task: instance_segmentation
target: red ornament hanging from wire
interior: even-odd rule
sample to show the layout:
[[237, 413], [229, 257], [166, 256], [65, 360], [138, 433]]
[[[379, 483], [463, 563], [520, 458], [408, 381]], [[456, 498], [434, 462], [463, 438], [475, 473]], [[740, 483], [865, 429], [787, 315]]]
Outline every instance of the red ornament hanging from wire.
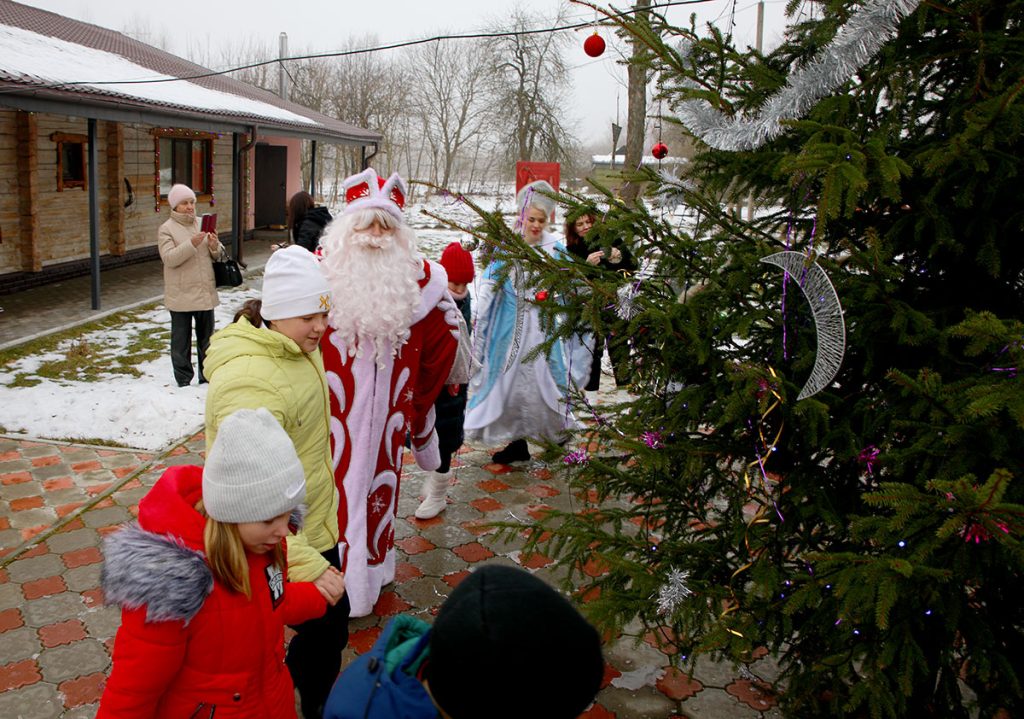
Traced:
[[587, 37], [583, 44], [584, 52], [591, 57], [599, 57], [605, 51], [606, 43], [596, 30], [591, 36]]
[[661, 101], [659, 98], [658, 107], [658, 141], [651, 149], [651, 153], [656, 159], [660, 160], [664, 158], [668, 155], [668, 148], [662, 141], [662, 124]]

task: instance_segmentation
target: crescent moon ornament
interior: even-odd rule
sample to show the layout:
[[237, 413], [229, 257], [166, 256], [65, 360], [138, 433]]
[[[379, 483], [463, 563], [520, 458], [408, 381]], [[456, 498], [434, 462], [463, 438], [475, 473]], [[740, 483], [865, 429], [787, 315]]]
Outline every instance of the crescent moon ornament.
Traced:
[[761, 262], [778, 266], [798, 280], [798, 285], [810, 305], [815, 324], [817, 339], [817, 351], [812, 371], [797, 397], [798, 401], [816, 394], [833, 380], [841, 366], [845, 351], [845, 326], [842, 307], [834, 287], [823, 269], [815, 262], [802, 253], [791, 251], [784, 251], [762, 258]]

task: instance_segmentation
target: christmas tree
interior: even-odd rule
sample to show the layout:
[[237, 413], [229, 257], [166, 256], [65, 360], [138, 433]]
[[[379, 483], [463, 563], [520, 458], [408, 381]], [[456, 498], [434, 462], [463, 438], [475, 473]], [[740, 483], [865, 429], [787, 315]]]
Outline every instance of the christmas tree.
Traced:
[[[613, 630], [637, 618], [675, 646], [684, 665], [703, 653], [741, 660], [765, 646], [782, 664], [781, 697], [787, 716], [995, 716], [1000, 709], [1020, 713], [1024, 651], [1022, 463], [1024, 459], [1024, 248], [1021, 170], [1024, 165], [1024, 3], [1017, 0], [957, 0], [946, 4], [825, 2], [813, 18], [791, 26], [782, 44], [767, 55], [737, 48], [712, 28], [668, 26], [654, 11], [648, 19], [607, 14], [648, 45], [665, 117], [692, 132], [699, 150], [684, 173], [638, 171], [631, 179], [646, 181], [646, 201], [628, 206], [609, 193], [561, 196], [567, 214], [592, 205], [599, 215], [599, 242], [620, 245], [648, 262], [631, 278], [578, 263], [539, 259], [492, 214], [477, 228], [480, 235], [534, 272], [534, 283], [549, 289], [552, 332], [566, 336], [587, 328], [628, 337], [635, 363], [631, 402], [592, 408], [578, 395], [578, 414], [588, 428], [564, 453], [564, 467], [578, 499], [572, 512], [552, 512], [527, 530], [531, 548], [558, 558], [594, 622]], [[735, 210], [754, 197], [753, 219]]]

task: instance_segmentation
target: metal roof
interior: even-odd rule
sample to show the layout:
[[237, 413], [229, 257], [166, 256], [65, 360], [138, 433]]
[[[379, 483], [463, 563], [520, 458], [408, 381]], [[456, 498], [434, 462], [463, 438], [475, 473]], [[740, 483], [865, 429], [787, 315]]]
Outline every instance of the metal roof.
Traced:
[[[339, 144], [362, 145], [378, 144], [382, 138], [380, 133], [361, 128], [285, 100], [270, 92], [213, 71], [115, 31], [7, 0], [0, 0], [0, 27], [5, 25], [118, 56], [161, 75], [185, 79], [202, 87], [260, 103], [308, 118], [311, 122], [292, 121], [272, 114], [261, 115], [250, 106], [244, 109], [205, 109], [185, 105], [175, 98], [136, 97], [124, 90], [95, 84], [64, 84], [14, 71], [0, 48], [0, 106], [117, 121], [161, 125], [185, 125], [190, 128], [220, 132], [246, 132], [257, 126], [260, 132]], [[159, 82], [149, 86], [159, 88]]]

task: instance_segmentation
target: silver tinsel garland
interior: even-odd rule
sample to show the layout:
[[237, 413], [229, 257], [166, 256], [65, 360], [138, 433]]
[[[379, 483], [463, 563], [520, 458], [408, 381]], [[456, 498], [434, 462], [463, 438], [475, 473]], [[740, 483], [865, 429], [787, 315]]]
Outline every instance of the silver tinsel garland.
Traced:
[[666, 616], [674, 612], [682, 601], [693, 594], [687, 585], [690, 572], [673, 568], [669, 572], [666, 581], [659, 590], [657, 600], [659, 615]]
[[[899, 23], [919, 6], [920, 0], [875, 0], [854, 13], [829, 44], [809, 63], [791, 73], [784, 87], [764, 104], [760, 112], [753, 117], [728, 116], [701, 100], [684, 100], [677, 109], [678, 118], [696, 136], [713, 148], [728, 151], [752, 150], [782, 134], [781, 121], [798, 119], [806, 114], [820, 100], [844, 84], [896, 34]], [[690, 47], [684, 45], [678, 53], [683, 57], [689, 56]]]

